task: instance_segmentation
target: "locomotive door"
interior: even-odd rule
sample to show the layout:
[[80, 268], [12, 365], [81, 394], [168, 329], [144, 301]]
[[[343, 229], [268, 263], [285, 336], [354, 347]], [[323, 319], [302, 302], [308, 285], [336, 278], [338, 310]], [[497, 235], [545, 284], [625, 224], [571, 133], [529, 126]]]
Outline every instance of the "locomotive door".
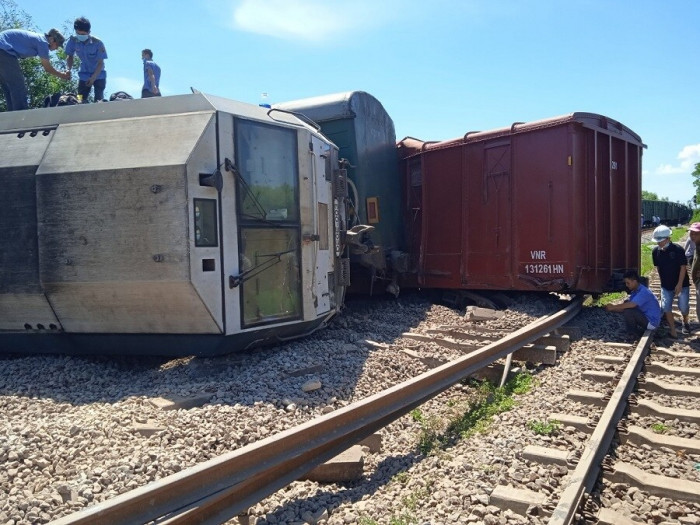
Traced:
[[[464, 164], [475, 171], [466, 173], [465, 187], [466, 191], [466, 231], [464, 252], [466, 256], [463, 272], [467, 286], [472, 285], [482, 288], [502, 288], [511, 286], [511, 237], [511, 146], [509, 141], [487, 144], [483, 148], [466, 146], [465, 151], [469, 161]], [[477, 275], [479, 280], [472, 280], [471, 275]]]
[[235, 122], [236, 161], [240, 175], [237, 180], [237, 206], [240, 277], [241, 326], [245, 328], [277, 322], [301, 319], [303, 308], [301, 294], [299, 177], [296, 130], [240, 119]]

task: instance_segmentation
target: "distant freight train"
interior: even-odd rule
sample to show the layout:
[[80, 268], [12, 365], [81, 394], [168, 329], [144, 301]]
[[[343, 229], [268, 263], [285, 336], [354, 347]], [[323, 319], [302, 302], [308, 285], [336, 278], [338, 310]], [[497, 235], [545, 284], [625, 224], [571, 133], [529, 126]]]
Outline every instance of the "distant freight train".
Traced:
[[377, 99], [361, 91], [284, 103], [268, 109], [202, 94], [20, 111], [0, 115], [0, 330], [0, 352], [64, 352], [177, 355], [214, 355], [308, 335], [341, 311], [346, 291], [398, 294], [402, 287], [434, 288], [458, 292], [516, 290], [600, 292], [621, 289], [624, 270], [638, 268], [642, 140], [624, 125], [601, 115], [580, 113], [484, 132], [471, 132], [456, 140], [430, 143], [407, 137], [397, 144], [393, 122]]
[[642, 204], [643, 227], [653, 227], [652, 217], [659, 217], [660, 223], [670, 226], [687, 223], [692, 216], [693, 210], [688, 206], [679, 203], [666, 201], [650, 200], [643, 199]]

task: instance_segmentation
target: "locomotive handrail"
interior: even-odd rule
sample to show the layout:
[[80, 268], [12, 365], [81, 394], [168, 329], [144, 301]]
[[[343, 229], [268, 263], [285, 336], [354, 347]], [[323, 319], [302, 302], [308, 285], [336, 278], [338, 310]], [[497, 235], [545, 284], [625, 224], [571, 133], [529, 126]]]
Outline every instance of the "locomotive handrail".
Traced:
[[271, 112], [280, 112], [292, 115], [298, 118], [313, 127], [317, 132], [321, 132], [321, 126], [311, 119], [302, 113], [282, 109], [278, 108], [270, 108], [267, 113], [268, 117], [278, 122], [282, 122], [289, 123], [287, 122], [278, 120], [271, 116]]
[[581, 309], [583, 298], [579, 297], [562, 310], [550, 316], [541, 318], [498, 341], [480, 348], [464, 356], [367, 398], [255, 443], [246, 446], [53, 522], [53, 525], [137, 524], [157, 520], [161, 523], [221, 523], [237, 515], [276, 491], [294, 481], [310, 470], [397, 419], [472, 373], [545, 335], [573, 318]]

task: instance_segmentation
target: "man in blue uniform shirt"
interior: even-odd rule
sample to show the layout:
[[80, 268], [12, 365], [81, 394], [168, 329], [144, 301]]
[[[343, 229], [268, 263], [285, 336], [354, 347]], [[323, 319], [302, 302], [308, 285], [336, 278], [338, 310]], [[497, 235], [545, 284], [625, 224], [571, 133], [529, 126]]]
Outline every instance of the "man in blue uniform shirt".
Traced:
[[0, 32], [0, 85], [4, 93], [8, 111], [28, 109], [27, 88], [19, 62], [19, 58], [39, 57], [42, 66], [46, 72], [64, 80], [70, 80], [70, 71], [60, 72], [54, 68], [49, 59], [49, 52], [63, 46], [64, 37], [58, 30], [52, 29], [44, 35], [20, 29], [13, 29]]
[[661, 309], [658, 301], [651, 291], [647, 287], [640, 283], [640, 277], [636, 271], [630, 270], [623, 275], [624, 282], [630, 294], [627, 300], [620, 304], [607, 304], [605, 307], [607, 311], [622, 312], [625, 320], [628, 331], [636, 335], [640, 335], [647, 329], [652, 330], [656, 329], [659, 325], [661, 317]]
[[160, 67], [152, 60], [153, 54], [150, 49], [144, 49], [142, 52], [142, 59], [144, 66], [144, 81], [141, 98], [146, 98], [160, 96], [159, 84], [161, 72]]
[[79, 17], [74, 22], [75, 35], [70, 37], [65, 48], [68, 68], [71, 70], [75, 54], [80, 60], [78, 93], [82, 98], [82, 102], [86, 102], [94, 85], [94, 102], [103, 100], [106, 83], [106, 71], [104, 67], [104, 61], [107, 57], [105, 46], [101, 40], [90, 34], [91, 25], [88, 19], [84, 17]]

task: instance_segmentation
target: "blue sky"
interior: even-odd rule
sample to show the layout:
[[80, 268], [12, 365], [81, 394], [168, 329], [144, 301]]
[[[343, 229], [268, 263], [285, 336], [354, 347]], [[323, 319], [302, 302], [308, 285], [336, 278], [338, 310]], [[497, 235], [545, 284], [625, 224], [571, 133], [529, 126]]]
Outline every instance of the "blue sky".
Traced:
[[700, 2], [693, 0], [280, 0], [131, 1], [70, 3], [41, 0], [16, 1], [40, 29], [70, 27], [77, 15], [90, 18], [93, 34], [103, 39], [108, 50], [106, 94], [122, 90], [139, 97], [142, 78], [140, 50], [149, 47], [162, 70], [161, 89], [165, 95], [189, 93], [191, 89], [256, 104], [266, 92], [270, 103], [353, 90], [365, 90], [380, 100], [394, 120], [398, 139], [409, 136], [427, 140], [451, 139], [473, 130], [485, 130], [580, 111], [603, 114], [630, 127], [648, 146], [643, 159], [643, 188], [674, 201], [687, 202], [694, 193], [691, 174], [700, 157], [700, 70], [698, 66]]

